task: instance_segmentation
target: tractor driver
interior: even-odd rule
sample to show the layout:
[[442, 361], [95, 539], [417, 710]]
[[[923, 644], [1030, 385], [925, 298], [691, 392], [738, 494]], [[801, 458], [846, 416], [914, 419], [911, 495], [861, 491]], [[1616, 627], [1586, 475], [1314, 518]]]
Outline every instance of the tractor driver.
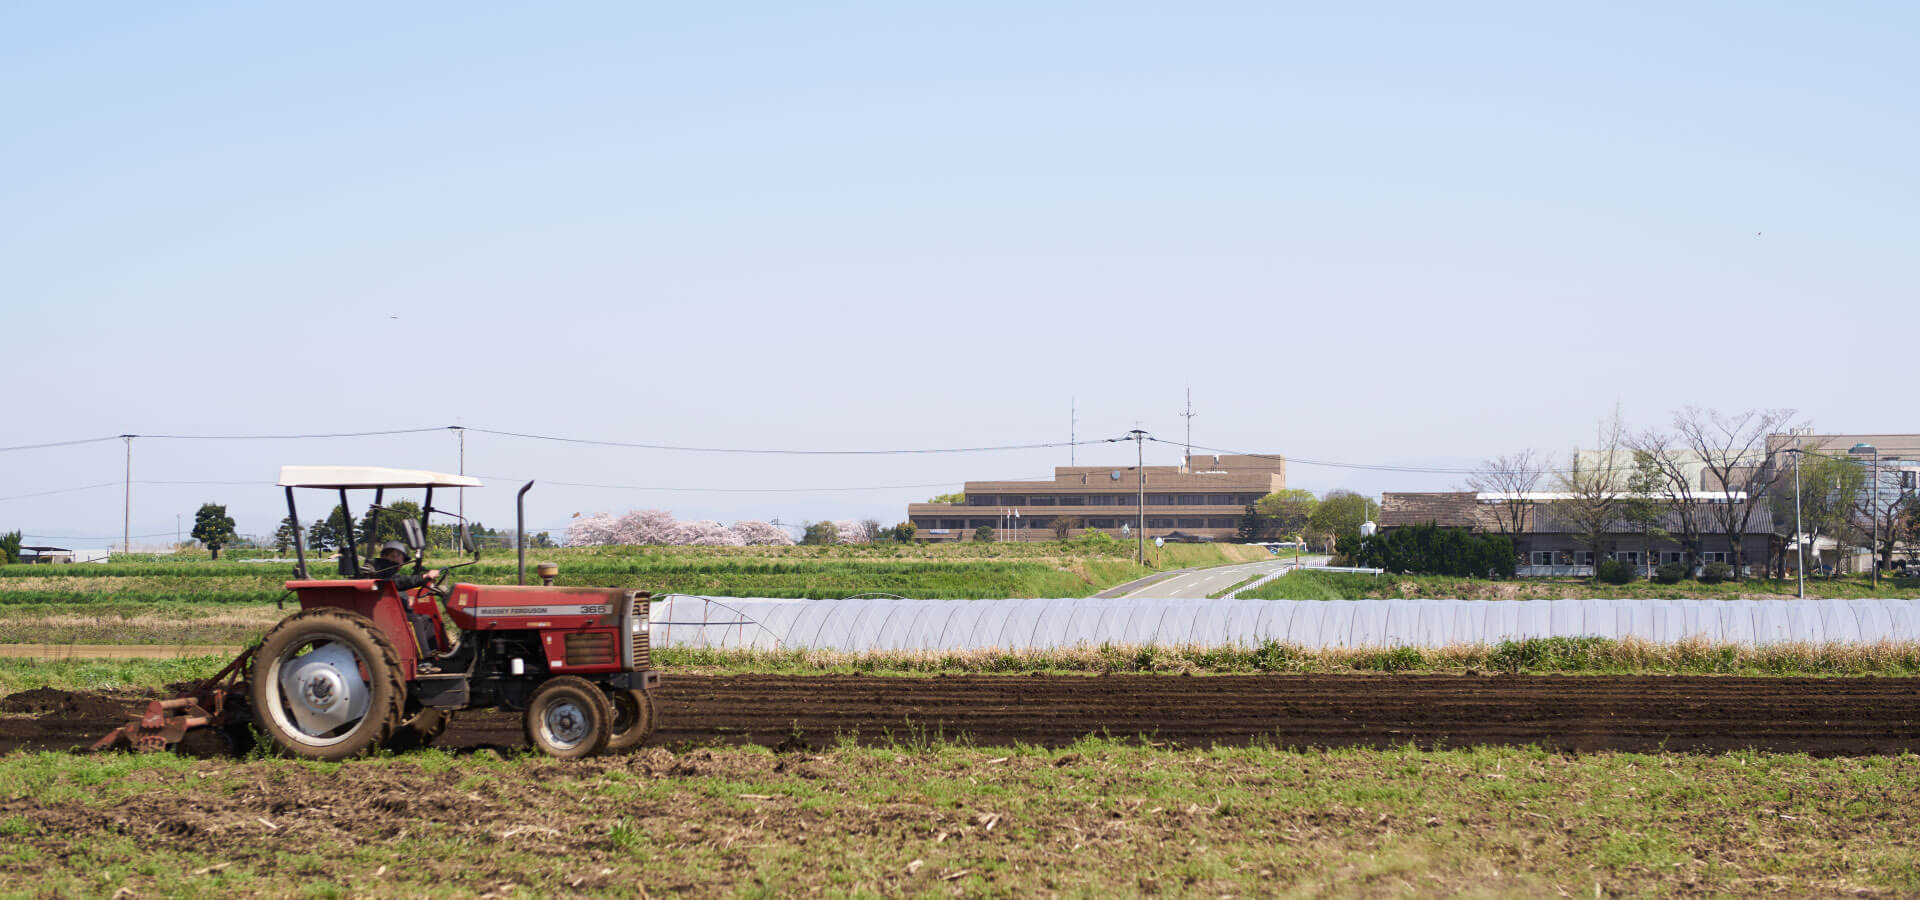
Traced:
[[403, 592], [431, 584], [440, 576], [440, 569], [429, 570], [422, 574], [402, 574], [399, 569], [407, 560], [407, 547], [399, 541], [388, 541], [382, 546], [379, 557], [373, 565], [371, 577], [378, 580], [390, 580], [394, 582], [396, 590]]

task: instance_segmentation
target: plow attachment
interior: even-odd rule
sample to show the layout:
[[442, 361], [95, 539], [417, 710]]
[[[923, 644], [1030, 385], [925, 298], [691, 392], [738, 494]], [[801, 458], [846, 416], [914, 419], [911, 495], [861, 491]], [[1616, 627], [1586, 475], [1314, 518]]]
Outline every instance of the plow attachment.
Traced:
[[167, 750], [180, 744], [198, 729], [218, 729], [222, 738], [232, 742], [251, 720], [247, 704], [247, 676], [254, 651], [251, 647], [214, 675], [183, 696], [149, 702], [144, 712], [133, 716], [128, 723], [106, 735], [90, 747], [90, 751], [101, 751], [122, 746], [142, 752]]

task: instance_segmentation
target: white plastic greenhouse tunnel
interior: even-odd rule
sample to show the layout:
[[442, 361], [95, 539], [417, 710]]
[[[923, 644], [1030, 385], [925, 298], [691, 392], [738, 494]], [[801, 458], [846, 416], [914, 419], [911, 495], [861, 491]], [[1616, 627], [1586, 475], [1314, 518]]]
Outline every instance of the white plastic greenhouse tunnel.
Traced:
[[651, 609], [653, 646], [713, 649], [875, 651], [1043, 650], [1098, 645], [1221, 646], [1255, 647], [1270, 640], [1307, 648], [1434, 647], [1548, 637], [1635, 638], [1664, 645], [1690, 639], [1749, 645], [1791, 642], [1817, 644], [1920, 640], [1920, 599], [1798, 600], [1577, 599], [1488, 601], [1437, 599], [1321, 601], [1172, 599], [1094, 599], [920, 600], [886, 596], [815, 600], [667, 595], [655, 599]]

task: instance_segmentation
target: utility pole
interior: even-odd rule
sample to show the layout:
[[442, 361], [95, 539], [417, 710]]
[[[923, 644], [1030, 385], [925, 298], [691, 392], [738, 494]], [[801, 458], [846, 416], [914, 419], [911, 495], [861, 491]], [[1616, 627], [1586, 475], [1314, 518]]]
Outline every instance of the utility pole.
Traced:
[[1075, 452], [1077, 441], [1077, 397], [1070, 397], [1070, 467], [1075, 465], [1076, 456]]
[[1191, 389], [1189, 385], [1186, 390], [1186, 408], [1183, 417], [1186, 421], [1185, 460], [1189, 473], [1192, 471], [1191, 456], [1192, 445], [1191, 440], [1191, 426], [1194, 415], [1191, 402]]
[[[459, 474], [464, 475], [464, 443], [465, 428], [460, 428], [458, 432], [459, 438]], [[458, 490], [458, 513], [461, 523], [465, 525], [464, 508], [464, 486]], [[520, 540], [524, 541], [523, 535]], [[453, 539], [457, 541], [457, 537]]]
[[1137, 459], [1136, 471], [1138, 478], [1137, 501], [1137, 545], [1136, 560], [1137, 564], [1144, 566], [1145, 512], [1144, 507], [1144, 472], [1143, 453], [1144, 441], [1148, 435], [1145, 431], [1136, 428], [1128, 433], [1136, 443]]
[[126, 446], [126, 460], [124, 490], [123, 533], [123, 553], [130, 553], [131, 468], [131, 442], [135, 435], [121, 434]]

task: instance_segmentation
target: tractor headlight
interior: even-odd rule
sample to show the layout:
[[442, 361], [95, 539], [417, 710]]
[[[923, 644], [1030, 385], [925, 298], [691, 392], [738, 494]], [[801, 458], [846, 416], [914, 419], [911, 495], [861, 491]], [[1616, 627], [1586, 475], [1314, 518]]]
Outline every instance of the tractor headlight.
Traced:
[[631, 630], [634, 634], [650, 633], [650, 600], [646, 597], [635, 596], [629, 599], [632, 605]]

